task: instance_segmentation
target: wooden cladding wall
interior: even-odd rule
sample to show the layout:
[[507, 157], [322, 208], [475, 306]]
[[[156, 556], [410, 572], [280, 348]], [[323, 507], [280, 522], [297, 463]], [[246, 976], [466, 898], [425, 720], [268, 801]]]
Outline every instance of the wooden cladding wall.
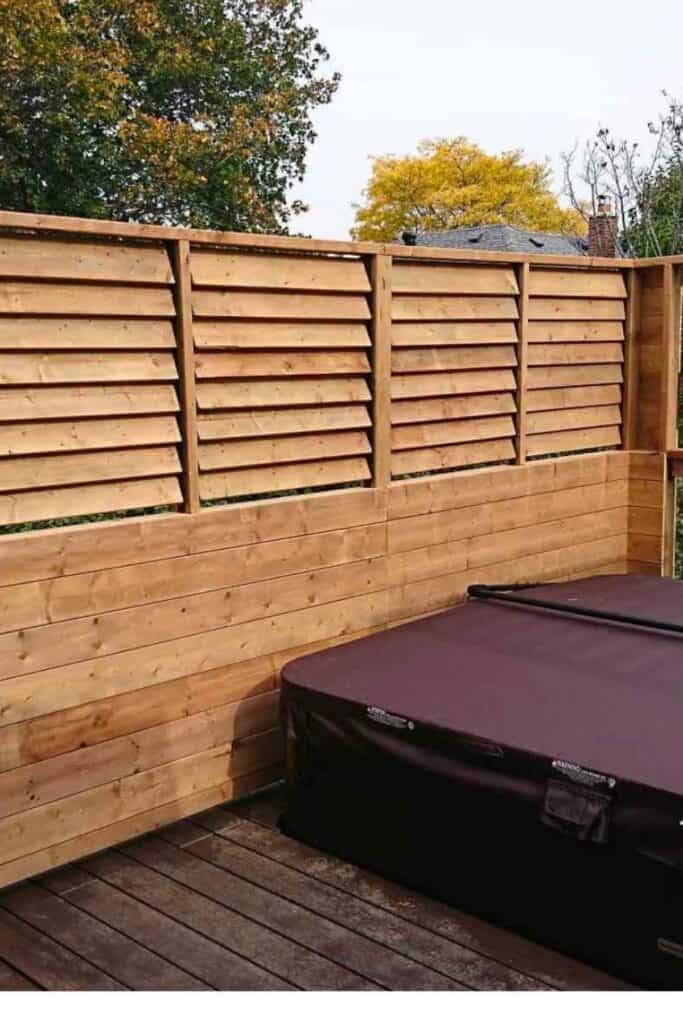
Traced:
[[[191, 515], [170, 514], [17, 535], [0, 539], [0, 884], [7, 884], [221, 802], [280, 775], [281, 743], [278, 727], [278, 671], [293, 656], [444, 608], [462, 599], [469, 582], [560, 578], [628, 569], [632, 455], [612, 452], [398, 482], [386, 489], [366, 488], [210, 509]], [[662, 456], [641, 457], [637, 489], [639, 529], [648, 529], [658, 490], [651, 477], [661, 471]]]
[[86, 514], [177, 504], [182, 500], [179, 483], [177, 367], [175, 357], [173, 277], [166, 249], [162, 244], [104, 243], [16, 236], [0, 239], [0, 526]]
[[365, 482], [371, 478], [369, 357], [370, 283], [364, 263], [357, 258], [262, 255], [193, 248], [190, 255], [199, 447], [199, 494], [204, 499], [265, 494], [303, 488]]

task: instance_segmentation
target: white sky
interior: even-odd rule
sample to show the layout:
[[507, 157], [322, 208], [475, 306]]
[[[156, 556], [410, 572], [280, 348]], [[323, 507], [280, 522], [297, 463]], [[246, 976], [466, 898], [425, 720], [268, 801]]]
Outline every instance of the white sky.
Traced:
[[414, 152], [418, 142], [425, 137], [465, 135], [492, 153], [521, 146], [530, 159], [549, 157], [557, 169], [559, 154], [603, 123], [617, 133], [647, 141], [646, 123], [662, 108], [660, 89], [683, 96], [683, 5], [680, 0], [571, 0], [565, 3], [503, 0], [306, 0], [305, 14], [332, 55], [327, 67], [342, 72], [343, 81], [331, 105], [318, 111], [315, 118], [319, 139], [309, 153], [307, 177], [296, 193], [312, 207], [291, 228], [321, 238], [346, 238], [353, 219], [352, 203], [358, 202], [369, 175], [371, 155]]

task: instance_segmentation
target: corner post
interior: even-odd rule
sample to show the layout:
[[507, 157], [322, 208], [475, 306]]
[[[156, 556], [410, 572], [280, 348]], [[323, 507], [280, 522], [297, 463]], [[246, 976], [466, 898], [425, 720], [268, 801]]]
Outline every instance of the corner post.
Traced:
[[386, 488], [391, 480], [391, 344], [392, 322], [392, 285], [391, 281], [392, 257], [379, 254], [370, 257], [370, 274], [372, 289], [373, 417], [373, 487]]
[[192, 314], [192, 292], [190, 258], [190, 242], [182, 239], [169, 243], [170, 256], [175, 278], [174, 294], [176, 318], [176, 337], [178, 358], [182, 447], [183, 491], [184, 500], [183, 508], [186, 513], [194, 513], [200, 511], [196, 395], [194, 341]]
[[516, 416], [516, 465], [524, 465], [527, 460], [527, 384], [528, 362], [529, 303], [530, 263], [526, 262], [519, 266], [517, 275], [519, 290], [518, 339], [517, 354], [518, 358], [516, 400], [517, 411]]

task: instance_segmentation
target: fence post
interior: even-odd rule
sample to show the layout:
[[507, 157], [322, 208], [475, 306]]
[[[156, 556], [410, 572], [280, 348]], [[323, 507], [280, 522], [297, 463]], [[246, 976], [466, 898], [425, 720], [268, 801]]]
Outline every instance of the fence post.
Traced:
[[176, 332], [180, 386], [180, 419], [181, 425], [184, 511], [190, 513], [198, 512], [200, 508], [197, 431], [194, 342], [192, 316], [192, 293], [190, 259], [190, 244], [186, 239], [169, 243], [170, 253], [175, 279]]
[[516, 403], [517, 407], [516, 422], [516, 464], [521, 465], [526, 464], [527, 454], [527, 383], [528, 359], [529, 292], [530, 263], [522, 263], [518, 269], [519, 301], [518, 330], [518, 357]]
[[373, 486], [381, 488], [389, 485], [391, 478], [391, 365], [392, 289], [391, 280], [392, 256], [375, 255], [370, 258], [370, 274], [372, 291], [373, 440]]
[[627, 450], [636, 449], [639, 365], [638, 367], [638, 335], [639, 331], [641, 283], [638, 271], [633, 268], [628, 271], [626, 283], [627, 287], [627, 311], [625, 329], [624, 354], [624, 379], [622, 403], [622, 449]]

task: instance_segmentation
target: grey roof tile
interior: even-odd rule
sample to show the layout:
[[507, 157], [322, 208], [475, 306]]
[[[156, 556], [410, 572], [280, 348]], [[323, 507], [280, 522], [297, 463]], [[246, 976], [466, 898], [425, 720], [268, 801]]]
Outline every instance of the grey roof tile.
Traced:
[[522, 229], [506, 225], [493, 224], [439, 231], [418, 232], [416, 245], [463, 249], [563, 255], [587, 255], [588, 244], [586, 239], [579, 236], [573, 236]]

